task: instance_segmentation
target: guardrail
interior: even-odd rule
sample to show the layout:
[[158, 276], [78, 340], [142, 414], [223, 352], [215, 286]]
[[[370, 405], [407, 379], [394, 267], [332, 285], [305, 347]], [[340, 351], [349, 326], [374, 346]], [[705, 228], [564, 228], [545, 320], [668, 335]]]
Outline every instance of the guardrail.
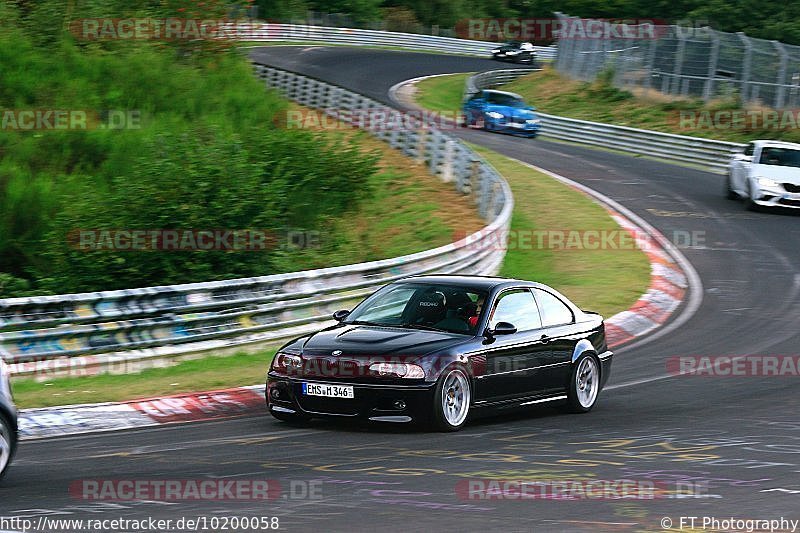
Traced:
[[[235, 31], [238, 39], [244, 41], [267, 42], [308, 42], [357, 46], [376, 46], [451, 53], [489, 57], [491, 50], [497, 47], [499, 43], [438, 36], [362, 29], [271, 23], [249, 23], [237, 25]], [[556, 58], [556, 46], [543, 47], [534, 47], [537, 59], [550, 61]]]
[[[743, 144], [696, 137], [671, 134], [568, 118], [537, 112], [543, 122], [540, 137], [608, 148], [635, 155], [655, 157], [683, 164], [698, 166], [716, 173], [725, 174], [732, 150], [743, 148]], [[535, 69], [502, 69], [479, 73], [468, 78], [465, 85], [464, 94], [465, 99], [480, 90], [498, 87], [524, 75], [535, 71]]]
[[[10, 365], [13, 374], [22, 375], [87, 365], [106, 366], [116, 362], [157, 358], [281, 339], [328, 325], [332, 311], [346, 308], [384, 284], [409, 275], [432, 273], [494, 274], [498, 270], [506, 251], [498, 243], [505, 242], [513, 201], [508, 185], [490, 165], [459, 141], [426, 124], [405, 121], [412, 127], [386, 129], [377, 124], [366, 125], [369, 132], [427, 165], [432, 174], [452, 183], [460, 193], [471, 196], [488, 225], [483, 229], [455, 243], [406, 256], [346, 266], [234, 280], [89, 293], [25, 298], [0, 299], [0, 354]], [[262, 65], [255, 65], [256, 74], [268, 85], [301, 104], [343, 118], [342, 110], [399, 113], [366, 97], [317, 80]], [[81, 359], [81, 365], [72, 365], [73, 359]]]

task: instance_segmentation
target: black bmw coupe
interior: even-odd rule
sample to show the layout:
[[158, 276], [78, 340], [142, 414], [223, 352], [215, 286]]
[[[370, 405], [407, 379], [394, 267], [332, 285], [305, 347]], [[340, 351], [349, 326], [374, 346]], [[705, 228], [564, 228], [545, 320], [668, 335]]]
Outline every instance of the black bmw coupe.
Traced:
[[543, 284], [504, 278], [442, 275], [406, 278], [382, 287], [351, 310], [333, 313], [338, 324], [289, 342], [277, 352], [267, 376], [266, 399], [270, 413], [279, 420], [299, 422], [315, 417], [348, 417], [390, 422], [423, 422], [443, 431], [456, 431], [464, 425], [470, 415], [488, 411], [564, 400], [572, 412], [590, 411], [609, 376], [613, 353], [608, 350], [602, 316], [579, 309], [559, 292]]

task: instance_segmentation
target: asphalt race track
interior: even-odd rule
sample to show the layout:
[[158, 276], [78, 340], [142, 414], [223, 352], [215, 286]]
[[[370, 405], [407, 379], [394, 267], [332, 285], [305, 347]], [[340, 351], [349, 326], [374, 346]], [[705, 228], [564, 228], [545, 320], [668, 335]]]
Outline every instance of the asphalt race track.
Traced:
[[[435, 531], [660, 531], [669, 525], [678, 530], [681, 517], [705, 517], [751, 519], [800, 519], [800, 397], [797, 377], [694, 377], [669, 375], [665, 361], [674, 356], [797, 355], [800, 344], [800, 215], [780, 213], [749, 213], [742, 204], [724, 199], [721, 176], [654, 161], [557, 143], [465, 130], [459, 136], [555, 172], [603, 192], [638, 214], [670, 238], [695, 232], [705, 242], [682, 251], [700, 275], [703, 302], [692, 317], [674, 331], [649, 341], [640, 341], [618, 350], [610, 383], [592, 414], [568, 416], [555, 407], [534, 408], [527, 413], [476, 420], [457, 434], [422, 433], [395, 426], [348, 425], [318, 422], [295, 428], [264, 415], [237, 419], [24, 443], [0, 491], [0, 516], [74, 518], [279, 517], [281, 529], [293, 531]], [[255, 61], [311, 75], [388, 102], [387, 90], [398, 81], [429, 74], [497, 68], [496, 62], [473, 58], [314, 46], [253, 49]], [[279, 481], [282, 491], [275, 501], [164, 502], [86, 501], [69, 495], [70, 483], [83, 479], [266, 479]], [[468, 499], [465, 488], [470, 481], [501, 480], [631, 480], [657, 486], [653, 499]]]

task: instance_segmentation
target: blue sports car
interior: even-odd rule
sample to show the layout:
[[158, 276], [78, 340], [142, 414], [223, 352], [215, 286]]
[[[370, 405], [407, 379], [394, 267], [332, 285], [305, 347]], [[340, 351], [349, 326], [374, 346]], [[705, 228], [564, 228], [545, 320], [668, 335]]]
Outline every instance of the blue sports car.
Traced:
[[471, 97], [464, 103], [463, 108], [465, 126], [484, 129], [488, 131], [496, 131], [532, 137], [536, 137], [541, 127], [541, 122], [538, 116], [534, 112], [535, 108], [525, 103], [521, 96], [514, 93], [494, 90], [482, 90]]

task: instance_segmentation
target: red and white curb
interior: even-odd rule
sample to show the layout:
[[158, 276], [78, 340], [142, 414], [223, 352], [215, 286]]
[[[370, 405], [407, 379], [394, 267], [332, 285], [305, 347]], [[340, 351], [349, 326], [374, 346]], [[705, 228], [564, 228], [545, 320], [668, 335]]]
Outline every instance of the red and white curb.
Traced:
[[667, 321], [684, 299], [688, 288], [687, 278], [676, 262], [655, 239], [622, 215], [607, 207], [610, 214], [617, 224], [633, 235], [639, 248], [646, 254], [651, 266], [651, 277], [649, 289], [627, 310], [616, 314], [605, 321], [609, 346], [616, 347], [642, 336], [658, 328]]
[[654, 340], [685, 324], [694, 314], [702, 303], [703, 291], [701, 280], [695, 269], [678, 248], [649, 223], [629, 209], [610, 198], [582, 184], [543, 168], [517, 160], [520, 164], [547, 175], [585, 194], [603, 206], [620, 226], [632, 234], [638, 246], [648, 257], [651, 268], [651, 278], [649, 288], [630, 308], [605, 320], [608, 345], [614, 349], [623, 346], [628, 350]]
[[164, 424], [229, 418], [251, 414], [260, 410], [265, 410], [264, 385], [215, 391], [181, 394], [166, 397], [137, 400], [119, 403], [86, 404], [23, 410], [19, 414], [20, 439], [26, 440], [155, 426]]

